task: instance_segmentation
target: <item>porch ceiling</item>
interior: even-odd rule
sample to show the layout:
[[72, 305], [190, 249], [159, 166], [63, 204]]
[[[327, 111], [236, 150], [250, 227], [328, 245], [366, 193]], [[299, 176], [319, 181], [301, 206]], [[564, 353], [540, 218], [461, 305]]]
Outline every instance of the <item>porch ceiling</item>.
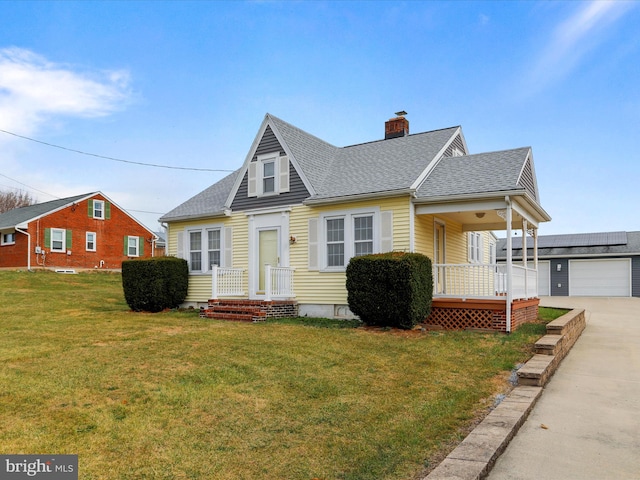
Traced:
[[[417, 215], [432, 215], [456, 222], [462, 225], [464, 231], [507, 230], [505, 213], [508, 205], [505, 197], [495, 198], [474, 199], [467, 199], [456, 201], [450, 201], [427, 203], [417, 203], [415, 211]], [[527, 220], [528, 226], [537, 228], [539, 223], [550, 220], [549, 216], [538, 206], [532, 204], [525, 196], [511, 198], [512, 214], [511, 229], [521, 229], [523, 225], [523, 219]]]

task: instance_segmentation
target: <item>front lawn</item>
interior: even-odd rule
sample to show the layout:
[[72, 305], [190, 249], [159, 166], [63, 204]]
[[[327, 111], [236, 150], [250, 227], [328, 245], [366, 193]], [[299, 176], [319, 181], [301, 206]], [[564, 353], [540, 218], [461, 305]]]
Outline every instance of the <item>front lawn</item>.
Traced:
[[72, 275], [0, 271], [0, 451], [4, 453], [78, 454], [80, 479], [409, 479], [414, 477], [441, 457], [443, 450], [465, 436], [465, 431], [505, 388], [512, 366], [529, 359], [531, 343], [541, 335], [540, 328], [526, 327], [511, 335], [456, 332], [404, 332], [358, 328], [334, 328], [331, 322], [315, 321], [315, 326], [307, 326], [303, 319], [288, 322], [238, 323], [200, 319], [195, 312], [132, 313], [124, 301], [119, 274], [96, 273]]

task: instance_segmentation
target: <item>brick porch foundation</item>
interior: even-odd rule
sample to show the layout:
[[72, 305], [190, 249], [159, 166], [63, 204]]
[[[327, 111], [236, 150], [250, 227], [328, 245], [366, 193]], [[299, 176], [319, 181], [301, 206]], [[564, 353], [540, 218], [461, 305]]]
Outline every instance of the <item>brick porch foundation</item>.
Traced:
[[[506, 332], [507, 325], [506, 306], [506, 300], [470, 300], [434, 298], [432, 302], [432, 309], [431, 313], [424, 323], [430, 325], [449, 330], [486, 329]], [[524, 300], [517, 300], [512, 303], [511, 316], [511, 331], [515, 331], [518, 327], [524, 323], [535, 321], [538, 314], [539, 298]]]

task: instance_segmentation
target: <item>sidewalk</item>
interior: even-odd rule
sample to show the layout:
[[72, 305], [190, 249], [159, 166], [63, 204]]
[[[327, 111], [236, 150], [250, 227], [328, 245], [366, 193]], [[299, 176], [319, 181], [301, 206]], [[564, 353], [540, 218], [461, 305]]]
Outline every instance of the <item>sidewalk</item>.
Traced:
[[491, 480], [546, 480], [595, 479], [640, 480], [640, 298], [607, 298], [545, 297], [540, 300], [542, 306], [585, 308], [587, 316], [587, 327], [544, 390], [527, 419], [493, 467], [487, 478]]

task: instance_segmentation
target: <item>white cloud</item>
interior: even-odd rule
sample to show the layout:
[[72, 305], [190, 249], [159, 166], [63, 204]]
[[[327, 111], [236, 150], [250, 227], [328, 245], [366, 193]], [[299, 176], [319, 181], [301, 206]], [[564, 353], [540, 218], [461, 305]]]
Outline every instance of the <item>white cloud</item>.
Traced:
[[128, 72], [124, 71], [80, 71], [67, 65], [54, 63], [29, 50], [13, 47], [0, 49], [0, 128], [20, 134], [32, 134], [47, 121], [63, 116], [86, 117], [97, 117], [110, 114], [127, 103], [130, 97]]
[[528, 89], [530, 93], [540, 90], [548, 85], [565, 77], [578, 66], [585, 55], [604, 41], [604, 36], [625, 13], [635, 6], [635, 2], [600, 0], [594, 0], [589, 2], [576, 2], [577, 8], [572, 15], [556, 27], [533, 68], [527, 75], [530, 85]]

